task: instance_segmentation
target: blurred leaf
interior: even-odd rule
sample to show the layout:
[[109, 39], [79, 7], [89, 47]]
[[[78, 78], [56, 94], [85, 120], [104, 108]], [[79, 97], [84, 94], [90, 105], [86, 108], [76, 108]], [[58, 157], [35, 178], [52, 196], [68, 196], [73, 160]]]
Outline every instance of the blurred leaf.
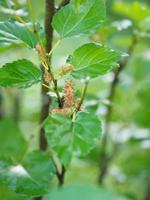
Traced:
[[150, 16], [150, 7], [146, 4], [135, 1], [129, 3], [121, 1], [116, 1], [113, 5], [113, 10], [117, 13], [121, 15], [129, 18], [133, 20], [133, 21], [137, 23], [138, 22], [149, 16]]
[[114, 193], [101, 188], [101, 189], [97, 187], [93, 186], [85, 185], [73, 185], [75, 186], [70, 186], [62, 188], [62, 189], [52, 193], [49, 196], [49, 198], [45, 198], [45, 200], [51, 199], [54, 200], [77, 200], [75, 199], [82, 200], [84, 199], [89, 200], [105, 200], [103, 199], [110, 200], [116, 200], [118, 199], [116, 194]]
[[142, 31], [149, 32], [150, 34], [150, 16], [146, 18], [140, 22], [139, 26]]
[[72, 0], [69, 4], [58, 11], [54, 16], [52, 24], [56, 31], [60, 34], [61, 38], [69, 37], [84, 34], [90, 34], [94, 32], [101, 24], [104, 20], [105, 14], [105, 9], [103, 0], [93, 0], [91, 1], [87, 0], [83, 0], [79, 2]]
[[18, 60], [11, 63], [9, 63], [5, 64], [1, 69], [0, 67], [0, 86], [3, 87], [29, 87], [34, 84], [40, 81], [41, 75], [41, 71], [31, 62], [25, 59], [21, 59], [23, 60]]
[[1, 120], [0, 123], [0, 159], [13, 159], [18, 160], [24, 151], [26, 146], [26, 143], [22, 135], [21, 136], [21, 132], [18, 127], [13, 121], [9, 120]]
[[5, 13], [3, 14], [9, 15], [13, 17], [14, 16], [26, 17], [28, 14], [25, 9], [17, 9], [17, 10], [9, 8], [1, 7], [0, 8], [0, 12]]
[[130, 147], [128, 143], [128, 147], [125, 148], [123, 153], [120, 156], [119, 162], [118, 163], [123, 172], [130, 176], [134, 176], [147, 175], [150, 173], [150, 157], [148, 156], [149, 154], [149, 149], [145, 149], [139, 148], [139, 146], [135, 144], [131, 143], [131, 145]]
[[63, 115], [57, 114], [50, 116], [49, 117], [46, 123], [45, 130], [46, 128], [46, 136], [50, 147], [54, 149], [64, 165], [68, 165], [71, 160], [72, 154], [73, 153], [78, 156], [84, 156], [88, 154], [96, 145], [97, 141], [98, 140], [100, 136], [102, 131], [101, 128], [101, 124], [99, 120], [96, 116], [93, 115], [88, 113], [80, 112], [81, 113], [77, 114], [75, 122], [72, 122], [71, 118]]
[[3, 161], [0, 161], [0, 181], [5, 184], [14, 191], [22, 195], [31, 196], [38, 196], [47, 193], [49, 188], [49, 184], [55, 172], [54, 167], [51, 160], [50, 159], [49, 155], [45, 152], [36, 151], [28, 154], [20, 164], [15, 165], [11, 165]]
[[0, 183], [0, 199], [5, 200], [13, 200], [11, 199], [18, 200], [26, 200], [28, 199], [17, 194], [6, 186], [6, 185]]
[[141, 127], [145, 128], [149, 128], [150, 126], [150, 108], [148, 107], [144, 107], [143, 105], [139, 105], [139, 107], [138, 105], [133, 113], [133, 119], [136, 124]]
[[37, 41], [37, 40], [33, 33], [24, 25], [18, 22], [13, 20], [11, 20], [4, 22], [0, 22], [0, 44], [5, 45], [17, 43], [23, 43], [32, 48], [35, 48]]
[[142, 83], [140, 90], [138, 92], [137, 96], [142, 105], [148, 108], [150, 104], [150, 81], [146, 81], [146, 83], [145, 81], [143, 85]]
[[4, 6], [7, 7], [7, 3], [6, 0], [0, 0], [0, 6]]
[[25, 157], [25, 158], [22, 163], [22, 165], [26, 168], [28, 172], [34, 179], [36, 181], [44, 187], [48, 189], [48, 185], [51, 179], [55, 173], [55, 168], [53, 164], [53, 161], [51, 161], [49, 154], [45, 152], [39, 151], [35, 151], [30, 153]]
[[72, 74], [74, 78], [78, 78], [76, 79], [83, 78], [88, 77], [88, 76], [93, 78], [106, 73], [116, 67], [117, 67], [117, 63], [121, 58], [122, 54], [119, 52], [115, 51], [112, 49], [106, 46], [101, 45], [92, 43], [88, 43], [90, 44], [86, 44], [77, 49], [70, 58], [69, 63], [73, 65], [74, 67]]
[[0, 0], [0, 6], [2, 6], [10, 8], [15, 8], [21, 6], [21, 4], [24, 4], [23, 0], [22, 2], [19, 0]]
[[[142, 50], [144, 53], [143, 54], [139, 56], [134, 58], [135, 59], [131, 62], [132, 68], [131, 68], [133, 71], [133, 76], [135, 80], [135, 81], [139, 82], [137, 81], [149, 80], [150, 78], [150, 60], [147, 58], [149, 57], [148, 52], [144, 52], [144, 51], [142, 48]], [[145, 53], [145, 58], [144, 56]], [[147, 57], [146, 55], [147, 53]], [[141, 49], [140, 50], [141, 52]]]
[[10, 16], [11, 15], [12, 17], [17, 16], [25, 17], [29, 14], [28, 13], [25, 6], [24, 7], [25, 2], [18, 0], [0, 0], [0, 12]]
[[133, 119], [136, 124], [141, 127], [148, 128], [150, 127], [150, 122], [149, 118], [150, 114], [150, 107], [149, 109], [150, 101], [150, 81], [145, 81], [141, 86], [137, 93], [137, 97], [138, 103], [135, 107], [133, 114]]

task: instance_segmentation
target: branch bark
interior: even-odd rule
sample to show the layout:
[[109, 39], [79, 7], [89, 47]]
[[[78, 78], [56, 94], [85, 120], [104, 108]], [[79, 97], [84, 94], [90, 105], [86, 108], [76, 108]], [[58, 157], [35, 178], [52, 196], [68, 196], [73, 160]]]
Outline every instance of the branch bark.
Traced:
[[146, 189], [146, 193], [144, 199], [145, 200], [150, 200], [150, 178], [149, 176], [148, 184]]
[[18, 123], [20, 118], [20, 114], [21, 108], [20, 110], [21, 106], [21, 92], [18, 91], [18, 92], [13, 95], [15, 95], [14, 99], [13, 110], [13, 118], [16, 123]]
[[[45, 49], [48, 54], [52, 51], [53, 33], [53, 29], [51, 25], [52, 19], [54, 15], [55, 11], [55, 5], [54, 0], [45, 0], [45, 26], [46, 44]], [[41, 66], [41, 68], [43, 72], [43, 82], [41, 94], [42, 94], [42, 106], [40, 120], [40, 124], [48, 117], [50, 105], [51, 103], [51, 98], [46, 94], [49, 92], [49, 88], [44, 86], [45, 85], [50, 86], [45, 82], [44, 77], [44, 66]], [[51, 55], [49, 58], [48, 72], [51, 74], [54, 86], [54, 89], [57, 95], [58, 99], [58, 104], [59, 108], [63, 108], [63, 105], [61, 99], [59, 95], [57, 84], [57, 80], [54, 79], [51, 69]], [[45, 151], [47, 148], [47, 142], [45, 136], [45, 131], [43, 126], [40, 131], [40, 149]], [[61, 174], [57, 174], [57, 177], [59, 182], [59, 186], [62, 186], [64, 182], [65, 172], [66, 171], [64, 166], [62, 166], [62, 172]], [[70, 2], [68, 1], [62, 1], [62, 3], [60, 4], [60, 8]], [[35, 200], [40, 200], [43, 198], [41, 197], [36, 197]]]
[[[64, 183], [65, 176], [66, 170], [63, 164], [62, 166], [62, 170], [60, 174], [58, 170], [56, 173], [59, 184], [59, 187], [61, 187]], [[54, 82], [54, 88], [56, 95], [57, 93], [58, 100], [58, 104], [60, 109], [62, 109], [64, 105], [63, 104], [63, 99], [60, 98], [58, 93], [57, 90], [57, 80], [52, 81]], [[57, 9], [57, 12], [62, 7], [66, 5], [71, 1], [69, 0], [62, 0]]]
[[[53, 34], [53, 29], [51, 25], [51, 24], [55, 9], [54, 6], [54, 0], [45, 0], [45, 26], [46, 44], [45, 49], [46, 53], [48, 53], [50, 52], [52, 48]], [[44, 78], [44, 66], [41, 65], [41, 69], [43, 73], [42, 79], [43, 85], [42, 83], [41, 94], [41, 102], [42, 104], [40, 118], [40, 124], [48, 117], [50, 105], [51, 103], [51, 99], [47, 93], [49, 92], [49, 88], [44, 86], [43, 84], [47, 84]], [[40, 130], [40, 138], [39, 136], [40, 149], [44, 151], [47, 149], [47, 141], [45, 137], [45, 131], [43, 126]], [[35, 197], [34, 200], [42, 200], [42, 196], [38, 197]], [[49, 59], [49, 62], [51, 62], [51, 56]], [[50, 64], [49, 67], [48, 71], [50, 71]]]
[[3, 119], [4, 115], [3, 102], [3, 98], [0, 90], [0, 120]]
[[[52, 81], [54, 85], [54, 90], [57, 96], [58, 100], [58, 106], [59, 108], [63, 108], [63, 104], [60, 97], [57, 84], [57, 79], [56, 81], [51, 70], [51, 53], [53, 49], [52, 50], [53, 34], [53, 29], [52, 25], [51, 25], [54, 14], [56, 10], [55, 9], [55, 5], [54, 0], [45, 0], [45, 31], [46, 39], [45, 52], [49, 55], [48, 58], [49, 59], [47, 65], [48, 69], [47, 72], [51, 75]], [[49, 85], [45, 79], [44, 75], [45, 73], [45, 68], [42, 64], [41, 66], [41, 69], [43, 73], [42, 80], [42, 87], [41, 91], [42, 101], [42, 105], [40, 119], [40, 125], [48, 116], [51, 103], [51, 99], [49, 95], [46, 94], [49, 92]], [[39, 141], [40, 145], [40, 149], [44, 151], [47, 149], [47, 141], [45, 137], [45, 131], [43, 126], [40, 130], [40, 139]], [[61, 173], [57, 173], [57, 177], [59, 182], [59, 186], [62, 186], [64, 182], [65, 173], [66, 171], [64, 166], [62, 166], [62, 171]], [[59, 7], [60, 8], [70, 2], [68, 0], [66, 1], [62, 1]], [[42, 200], [42, 196], [38, 197], [35, 197], [34, 200]], [[47, 87], [44, 86], [46, 85]]]
[[[45, 30], [46, 40], [46, 44], [45, 49], [47, 54], [48, 53], [50, 52], [52, 48], [53, 34], [53, 29], [51, 25], [52, 20], [54, 13], [54, 0], [45, 0]], [[49, 88], [46, 87], [42, 85], [41, 95], [42, 97], [42, 104], [40, 120], [40, 124], [46, 119], [48, 115], [51, 102], [51, 100], [49, 96], [46, 94], [49, 92]], [[40, 131], [40, 149], [42, 150], [46, 150], [47, 146], [47, 142], [45, 138], [45, 131], [43, 126]], [[43, 83], [46, 84], [44, 78], [44, 68], [42, 65], [41, 68], [43, 72]], [[51, 61], [50, 59], [49, 62]], [[49, 70], [50, 72], [50, 69]]]
[[59, 182], [59, 187], [62, 187], [64, 183], [65, 176], [66, 170], [64, 166], [62, 166], [62, 170], [60, 174], [57, 170], [57, 174], [56, 172], [57, 176], [57, 178]]
[[98, 179], [99, 185], [102, 185], [105, 177], [107, 173], [108, 167], [110, 162], [113, 158], [116, 151], [116, 147], [112, 154], [114, 155], [108, 155], [107, 153], [107, 149], [108, 141], [110, 130], [110, 122], [113, 106], [112, 108], [112, 103], [116, 93], [116, 89], [119, 82], [120, 75], [127, 65], [130, 58], [134, 50], [135, 46], [137, 42], [136, 38], [134, 36], [130, 47], [128, 51], [128, 55], [130, 55], [124, 59], [124, 60], [120, 62], [120, 67], [115, 71], [113, 80], [111, 85], [110, 88], [109, 97], [108, 95], [109, 104], [107, 108], [106, 120], [105, 125], [105, 131], [104, 133], [102, 142], [101, 147], [100, 164], [100, 168], [99, 181]]
[[62, 0], [60, 4], [59, 5], [58, 10], [62, 7], [66, 5], [71, 1], [69, 0]]

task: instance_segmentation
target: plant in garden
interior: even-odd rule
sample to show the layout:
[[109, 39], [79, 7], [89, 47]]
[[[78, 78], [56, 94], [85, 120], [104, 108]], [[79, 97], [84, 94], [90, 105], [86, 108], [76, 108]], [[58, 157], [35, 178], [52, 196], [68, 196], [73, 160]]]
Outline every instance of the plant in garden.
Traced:
[[[84, 101], [89, 84], [92, 79], [105, 74], [118, 67], [118, 62], [123, 55], [119, 52], [103, 44], [90, 42], [76, 49], [68, 58], [65, 65], [56, 69], [51, 60], [53, 53], [62, 40], [68, 37], [90, 35], [94, 33], [102, 24], [105, 18], [105, 6], [103, 0], [81, 0], [63, 1], [56, 10], [54, 0], [45, 0], [45, 38], [41, 33], [38, 22], [37, 23], [32, 14], [32, 8], [30, 0], [27, 0], [28, 9], [33, 23], [29, 23], [19, 16], [15, 16], [15, 18], [8, 21], [0, 22], [0, 44], [5, 46], [12, 44], [23, 45], [37, 52], [41, 64], [40, 69], [27, 59], [21, 59], [13, 62], [9, 62], [0, 68], [0, 87], [27, 88], [40, 82], [42, 89], [41, 93], [42, 107], [40, 117], [40, 123], [38, 128], [39, 132], [40, 150], [30, 152], [29, 147], [33, 139], [36, 135], [36, 130], [27, 143], [22, 137], [19, 130], [10, 123], [9, 126], [14, 130], [13, 139], [16, 138], [15, 143], [11, 142], [12, 132], [9, 137], [9, 142], [3, 144], [0, 152], [0, 180], [17, 193], [38, 199], [43, 197], [37, 197], [49, 192], [49, 183], [56, 174], [60, 187], [64, 182], [65, 173], [70, 163], [73, 156], [84, 157], [95, 147], [102, 134], [101, 122], [95, 113], [89, 113], [84, 108]], [[58, 33], [59, 38], [55, 45], [52, 47], [54, 29]], [[81, 95], [77, 95], [77, 83], [79, 80], [82, 85]], [[6, 142], [5, 133], [0, 135], [0, 139]], [[0, 122], [2, 127], [4, 127], [3, 133], [7, 131], [5, 127], [5, 122]], [[51, 105], [52, 100], [58, 105], [53, 109]], [[56, 95], [51, 95], [53, 91]], [[60, 85], [63, 81], [63, 85]]]

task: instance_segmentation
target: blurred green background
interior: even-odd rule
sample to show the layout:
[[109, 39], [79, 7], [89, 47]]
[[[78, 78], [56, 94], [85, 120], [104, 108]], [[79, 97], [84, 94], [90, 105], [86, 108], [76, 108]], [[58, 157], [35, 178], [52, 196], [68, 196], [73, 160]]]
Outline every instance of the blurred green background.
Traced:
[[[111, 153], [116, 146], [117, 148], [115, 155], [109, 164], [108, 170], [104, 182], [104, 186], [120, 195], [120, 199], [135, 200], [149, 200], [150, 182], [150, 13], [150, 0], [144, 0], [134, 1], [132, 0], [106, 0], [107, 18], [103, 26], [93, 35], [89, 38], [83, 37], [76, 38], [74, 37], [63, 40], [59, 46], [55, 51], [52, 58], [52, 64], [54, 68], [63, 66], [68, 55], [81, 45], [91, 40], [107, 44], [117, 50], [127, 53], [136, 34], [137, 40], [132, 55], [128, 57], [128, 62], [126, 67], [120, 76], [120, 80], [117, 86], [116, 92], [113, 103], [113, 108], [111, 118], [109, 140], [107, 151]], [[26, 141], [38, 125], [41, 104], [40, 97], [40, 83], [28, 89], [4, 89], [0, 88], [0, 115], [2, 119], [0, 122], [0, 132], [3, 131], [6, 135], [10, 130], [15, 131], [16, 125], [20, 129]], [[101, 149], [101, 140], [96, 149], [93, 150], [88, 157], [79, 159], [73, 159], [70, 167], [66, 175], [66, 184], [79, 182], [86, 183], [98, 183], [100, 153]], [[86, 109], [92, 112], [96, 112], [98, 116], [102, 118], [104, 125], [105, 122], [107, 99], [113, 76], [113, 72], [101, 77], [95, 79], [89, 84], [88, 93], [85, 103]], [[4, 64], [20, 58], [26, 58], [39, 65], [38, 56], [34, 51], [28, 50], [23, 47], [12, 46], [6, 47], [0, 46], [0, 67]], [[34, 14], [39, 23], [43, 26], [44, 16], [44, 0], [32, 0]], [[20, 200], [24, 199], [11, 191], [4, 185], [0, 184], [0, 200]], [[0, 21], [9, 19], [13, 15], [10, 15], [11, 5], [9, 8], [10, 10], [4, 9], [5, 5], [1, 2], [0, 6]], [[23, 17], [27, 20], [25, 5], [25, 1], [21, 0], [21, 7], [17, 8], [22, 10]], [[31, 148], [34, 149], [37, 147], [37, 138]], [[7, 126], [13, 121], [18, 124], [13, 126]], [[52, 184], [53, 189], [56, 185], [55, 179]], [[58, 36], [55, 33], [54, 43]], [[0, 137], [0, 144], [4, 139]], [[77, 87], [79, 87], [79, 82], [77, 82]]]

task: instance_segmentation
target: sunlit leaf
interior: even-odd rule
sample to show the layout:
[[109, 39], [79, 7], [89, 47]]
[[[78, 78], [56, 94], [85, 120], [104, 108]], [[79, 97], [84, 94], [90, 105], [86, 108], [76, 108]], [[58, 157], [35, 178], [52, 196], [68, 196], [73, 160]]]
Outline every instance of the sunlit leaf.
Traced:
[[4, 183], [6, 185], [14, 191], [19, 194], [29, 196], [38, 196], [44, 194], [48, 192], [49, 184], [55, 172], [55, 169], [51, 160], [50, 159], [49, 155], [45, 152], [36, 151], [30, 153], [24, 158], [22, 162], [15, 165], [14, 164], [12, 165], [7, 163], [3, 161], [0, 161], [0, 182]]
[[58, 11], [54, 16], [52, 24], [55, 29], [59, 34], [61, 38], [69, 37], [84, 34], [90, 34], [94, 32], [101, 24], [104, 20], [105, 14], [105, 8], [103, 0], [88, 0], [76, 1], [72, 0], [71, 3], [70, 3]]
[[37, 41], [36, 37], [34, 35], [28, 28], [26, 25], [20, 23], [13, 20], [11, 20], [4, 22], [0, 22], [0, 45], [2, 42], [3, 46], [5, 43], [6, 45], [11, 44], [18, 44], [23, 43], [28, 46], [32, 48], [35, 48]]
[[121, 59], [122, 55], [120, 52], [115, 51], [109, 47], [98, 44], [93, 43], [89, 43], [82, 46], [76, 50], [75, 51], [71, 57], [70, 55], [69, 63], [73, 65], [74, 67], [73, 71], [72, 73], [73, 77], [78, 79], [80, 78], [84, 78], [88, 76], [93, 78], [106, 73], [116, 67], [117, 67], [117, 62]]
[[50, 116], [49, 117], [46, 123], [46, 136], [50, 147], [54, 149], [64, 165], [68, 165], [71, 159], [73, 153], [74, 154], [78, 156], [84, 156], [88, 154], [96, 145], [97, 141], [100, 137], [102, 131], [101, 128], [101, 124], [98, 118], [92, 114], [88, 113], [80, 112], [76, 117], [76, 118], [75, 122], [71, 122], [73, 121], [68, 117], [63, 115], [57, 114]]
[[25, 59], [21, 59], [23, 60], [18, 60], [11, 63], [9, 63], [5, 64], [1, 69], [0, 67], [0, 86], [3, 87], [29, 87], [34, 84], [40, 81], [41, 75], [41, 71], [31, 62]]

